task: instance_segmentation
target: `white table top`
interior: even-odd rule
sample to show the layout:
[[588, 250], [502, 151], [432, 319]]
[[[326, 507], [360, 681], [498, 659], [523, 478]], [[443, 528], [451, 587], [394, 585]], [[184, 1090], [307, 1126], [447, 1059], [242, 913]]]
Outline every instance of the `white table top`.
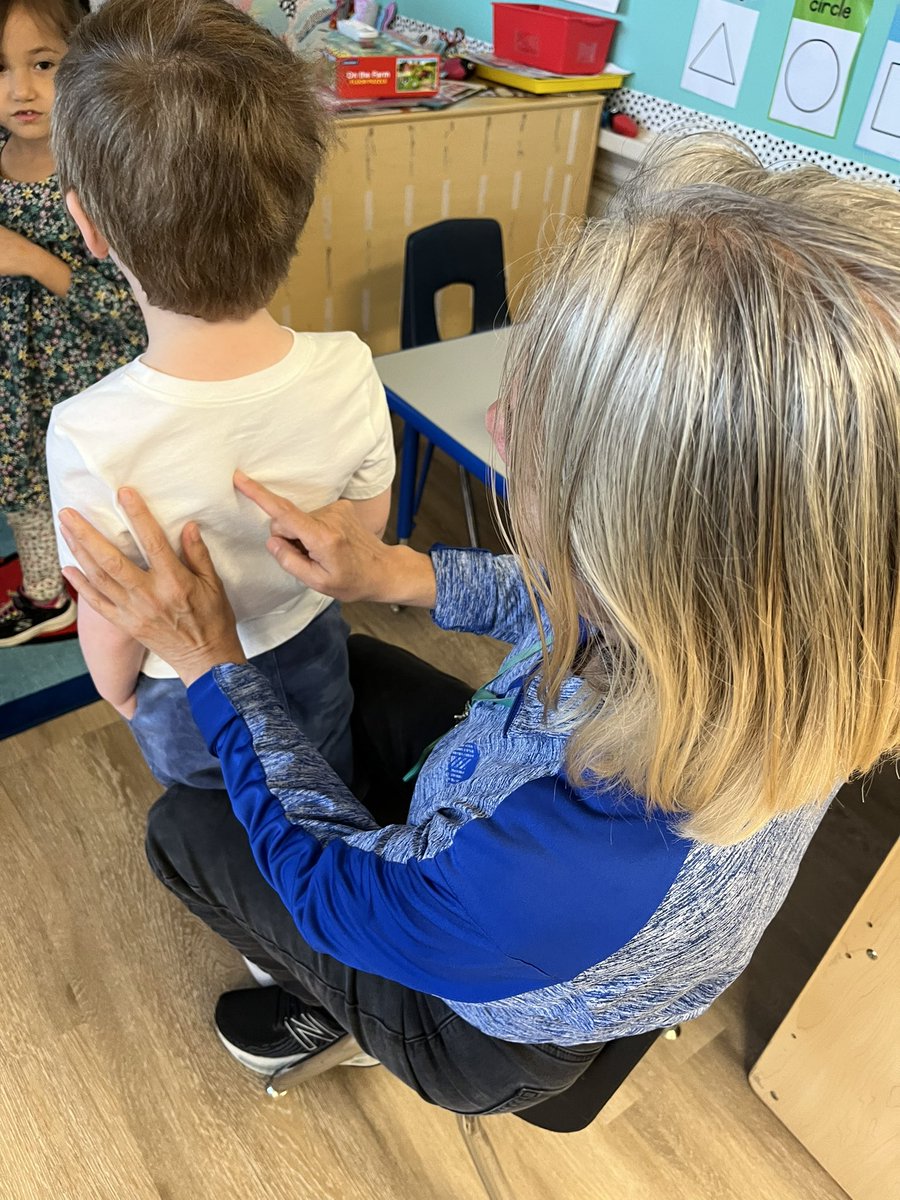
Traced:
[[413, 408], [487, 465], [496, 467], [500, 464], [484, 425], [486, 411], [497, 397], [509, 333], [507, 328], [436, 343], [375, 358], [375, 366], [384, 384]]

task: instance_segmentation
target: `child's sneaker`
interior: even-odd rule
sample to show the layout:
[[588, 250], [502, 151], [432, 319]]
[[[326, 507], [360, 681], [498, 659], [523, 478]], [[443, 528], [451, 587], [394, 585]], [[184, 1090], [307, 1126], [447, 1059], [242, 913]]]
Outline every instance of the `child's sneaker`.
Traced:
[[76, 601], [64, 591], [56, 600], [45, 605], [34, 603], [20, 589], [9, 593], [8, 601], [0, 609], [0, 648], [20, 645], [44, 634], [65, 629], [74, 622], [77, 610]]

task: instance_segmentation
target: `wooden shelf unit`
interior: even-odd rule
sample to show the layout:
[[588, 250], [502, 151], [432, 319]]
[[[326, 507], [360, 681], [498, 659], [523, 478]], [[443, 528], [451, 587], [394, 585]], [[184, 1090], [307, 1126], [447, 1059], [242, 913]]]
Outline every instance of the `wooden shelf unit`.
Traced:
[[[599, 93], [536, 99], [479, 98], [441, 111], [420, 110], [340, 120], [337, 140], [289, 276], [269, 308], [282, 324], [306, 331], [353, 329], [379, 354], [399, 350], [402, 265], [406, 236], [415, 230], [447, 217], [493, 216], [502, 226], [509, 289], [514, 307], [517, 288], [537, 263], [537, 255], [552, 237], [559, 218], [583, 216], [588, 202], [602, 103]], [[468, 289], [452, 288], [443, 295], [438, 315], [444, 337], [467, 332]]]

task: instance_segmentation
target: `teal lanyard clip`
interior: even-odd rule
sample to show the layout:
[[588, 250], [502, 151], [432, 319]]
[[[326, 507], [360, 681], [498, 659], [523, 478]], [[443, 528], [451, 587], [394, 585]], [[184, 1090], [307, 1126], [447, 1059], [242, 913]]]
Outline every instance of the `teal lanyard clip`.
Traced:
[[[494, 704], [507, 709], [512, 708], [518, 697], [514, 695], [498, 696], [487, 684], [477, 689], [467, 703], [463, 712], [456, 717], [456, 722], [453, 727], [466, 720], [474, 704], [483, 703]], [[403, 777], [403, 782], [409, 782], [417, 778], [434, 747], [446, 736], [446, 732], [427, 745], [417, 761]], [[503, 665], [504, 673], [532, 656], [542, 648], [539, 642], [519, 652]]]

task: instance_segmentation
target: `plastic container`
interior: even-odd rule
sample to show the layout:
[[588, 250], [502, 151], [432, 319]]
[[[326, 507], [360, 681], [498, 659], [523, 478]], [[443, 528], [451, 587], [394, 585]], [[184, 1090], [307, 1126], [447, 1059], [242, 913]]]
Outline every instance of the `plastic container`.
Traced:
[[598, 74], [604, 71], [617, 21], [606, 17], [597, 17], [540, 4], [493, 3], [494, 53], [497, 57], [559, 74]]

